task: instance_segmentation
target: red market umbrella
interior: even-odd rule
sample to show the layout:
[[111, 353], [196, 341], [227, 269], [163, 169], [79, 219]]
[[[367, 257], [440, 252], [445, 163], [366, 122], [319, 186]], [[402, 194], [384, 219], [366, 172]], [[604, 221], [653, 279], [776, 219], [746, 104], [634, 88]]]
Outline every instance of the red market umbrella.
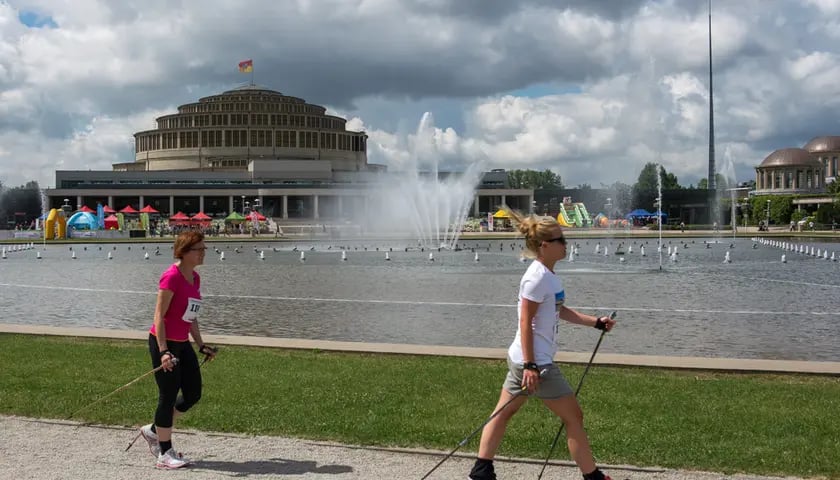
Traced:
[[191, 221], [198, 222], [208, 222], [212, 220], [211, 217], [207, 215], [202, 212], [197, 213], [197, 214], [190, 218]]
[[160, 212], [149, 205], [144, 206], [140, 211], [142, 213], [157, 214]]
[[116, 212], [116, 210], [107, 205], [106, 204], [103, 208], [103, 212], [107, 214], [117, 213]]
[[120, 210], [120, 213], [127, 214], [135, 214], [140, 213], [139, 211], [135, 209], [130, 205], [127, 206]]
[[95, 211], [89, 207], [88, 207], [85, 205], [83, 205], [79, 210], [80, 212], [91, 213], [95, 213]]
[[258, 222], [259, 221], [265, 221], [266, 219], [266, 217], [254, 210], [250, 216], [249, 214], [249, 217], [254, 214], [256, 214]]
[[169, 218], [170, 223], [171, 222], [188, 222], [190, 219], [190, 217], [179, 211], [174, 215]]

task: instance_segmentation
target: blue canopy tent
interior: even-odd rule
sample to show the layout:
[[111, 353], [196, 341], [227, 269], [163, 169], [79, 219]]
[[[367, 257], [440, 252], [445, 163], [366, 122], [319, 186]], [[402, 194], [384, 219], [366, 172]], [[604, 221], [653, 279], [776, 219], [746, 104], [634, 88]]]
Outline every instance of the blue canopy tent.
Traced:
[[667, 221], [668, 215], [669, 214], [662, 212], [660, 209], [659, 211], [652, 213], [651, 214], [652, 217], [660, 217], [663, 221]]
[[84, 212], [78, 212], [71, 216], [67, 223], [67, 226], [77, 230], [93, 230], [98, 228], [98, 220], [96, 216], [90, 213]]
[[632, 211], [625, 216], [627, 219], [631, 220], [635, 218], [651, 217], [656, 215], [644, 209], [637, 209]]

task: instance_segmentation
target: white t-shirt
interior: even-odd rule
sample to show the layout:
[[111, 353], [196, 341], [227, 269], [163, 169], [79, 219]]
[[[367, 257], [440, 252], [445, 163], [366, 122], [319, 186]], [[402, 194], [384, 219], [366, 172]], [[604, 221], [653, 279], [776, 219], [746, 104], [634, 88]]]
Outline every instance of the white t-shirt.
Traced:
[[[523, 298], [540, 304], [531, 323], [533, 334], [535, 362], [540, 365], [552, 363], [557, 349], [555, 338], [559, 322], [558, 312], [565, 299], [565, 293], [561, 279], [539, 261], [533, 261], [521, 279], [517, 309], [517, 319], [521, 308]], [[518, 326], [515, 338], [509, 348], [508, 355], [513, 363], [524, 363], [524, 359], [521, 341], [521, 331]]]

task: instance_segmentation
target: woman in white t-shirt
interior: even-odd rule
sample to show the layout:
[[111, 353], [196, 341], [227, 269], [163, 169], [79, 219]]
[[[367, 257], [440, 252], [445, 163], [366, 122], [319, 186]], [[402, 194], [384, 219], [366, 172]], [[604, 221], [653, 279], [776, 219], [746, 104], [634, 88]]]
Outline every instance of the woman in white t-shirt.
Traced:
[[587, 480], [610, 479], [596, 467], [583, 423], [583, 415], [573, 391], [553, 360], [557, 349], [556, 342], [559, 320], [609, 331], [616, 322], [608, 317], [599, 318], [581, 313], [564, 306], [565, 296], [562, 280], [552, 271], [556, 262], [566, 257], [566, 240], [559, 224], [552, 218], [523, 217], [519, 212], [506, 211], [525, 237], [526, 255], [535, 259], [520, 281], [518, 308], [518, 329], [514, 340], [508, 350], [508, 372], [495, 411], [505, 408], [483, 428], [478, 456], [469, 478], [475, 480], [491, 480], [496, 478], [492, 462], [510, 419], [527, 400], [530, 395], [535, 395], [564, 422], [570, 454]]

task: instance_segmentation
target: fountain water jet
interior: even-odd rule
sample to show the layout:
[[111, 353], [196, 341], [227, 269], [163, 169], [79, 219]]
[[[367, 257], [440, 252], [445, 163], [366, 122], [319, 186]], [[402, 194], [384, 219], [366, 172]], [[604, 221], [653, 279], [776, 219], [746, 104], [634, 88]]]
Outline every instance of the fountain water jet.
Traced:
[[375, 232], [409, 235], [417, 239], [420, 249], [441, 248], [454, 249], [475, 197], [475, 191], [480, 179], [482, 168], [480, 162], [472, 162], [462, 173], [440, 176], [441, 156], [438, 152], [436, 137], [437, 132], [432, 114], [427, 111], [422, 117], [418, 126], [408, 161], [402, 172], [385, 174], [380, 177], [380, 187], [375, 189], [367, 218], [360, 222]]

